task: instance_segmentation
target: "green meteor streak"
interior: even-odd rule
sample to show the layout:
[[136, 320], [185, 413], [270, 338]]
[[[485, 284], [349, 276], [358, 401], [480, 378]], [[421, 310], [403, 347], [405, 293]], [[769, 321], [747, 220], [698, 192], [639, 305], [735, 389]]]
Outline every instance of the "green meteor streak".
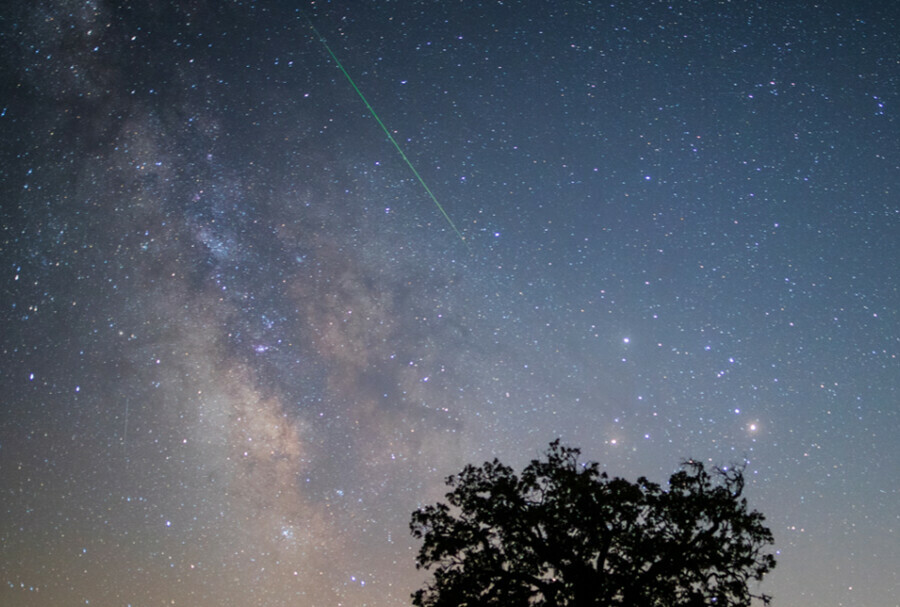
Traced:
[[325, 39], [314, 26], [311, 20], [307, 18], [310, 27], [355, 91], [363, 102], [366, 107], [410, 169], [450, 226], [460, 239], [468, 246], [465, 239], [422, 177], [412, 164], [396, 140], [365, 97], [343, 65], [327, 43]]

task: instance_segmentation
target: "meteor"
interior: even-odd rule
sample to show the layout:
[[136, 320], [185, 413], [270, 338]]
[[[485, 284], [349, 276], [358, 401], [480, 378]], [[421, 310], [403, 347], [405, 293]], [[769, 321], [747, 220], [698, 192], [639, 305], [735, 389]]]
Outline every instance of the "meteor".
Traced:
[[341, 62], [309, 18], [304, 14], [311, 30], [322, 44], [330, 56], [364, 104], [370, 113], [416, 178], [454, 232], [463, 242], [468, 247], [466, 239], [456, 226], [446, 211], [427, 184], [408, 158], [399, 144], [363, 94]]

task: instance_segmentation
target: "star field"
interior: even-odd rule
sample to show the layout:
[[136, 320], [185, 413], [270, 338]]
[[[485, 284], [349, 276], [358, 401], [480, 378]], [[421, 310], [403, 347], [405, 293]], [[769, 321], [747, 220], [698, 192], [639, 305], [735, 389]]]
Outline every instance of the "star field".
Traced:
[[[900, 606], [900, 495], [894, 481], [900, 465], [900, 279], [895, 261], [900, 253], [900, 95], [900, 12], [881, 2], [604, 2], [148, 2], [51, 0], [10, 7], [1, 23], [0, 214], [0, 604], [405, 606], [422, 582], [407, 524], [412, 510], [441, 498], [446, 475], [493, 457], [520, 468], [558, 436], [614, 475], [663, 481], [687, 457], [724, 465], [747, 463], [749, 503], [764, 513], [775, 536], [778, 566], [761, 587], [779, 606]], [[461, 232], [455, 234], [310, 28], [312, 21]]]

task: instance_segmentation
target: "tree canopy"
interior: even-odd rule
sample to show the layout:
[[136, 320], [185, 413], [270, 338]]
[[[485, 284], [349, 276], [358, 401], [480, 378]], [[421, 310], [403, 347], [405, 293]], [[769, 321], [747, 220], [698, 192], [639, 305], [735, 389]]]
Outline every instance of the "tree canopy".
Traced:
[[439, 502], [414, 511], [410, 525], [413, 536], [424, 541], [417, 555], [417, 566], [433, 573], [432, 579], [412, 597], [417, 607], [537, 606], [542, 607], [695, 607], [699, 606], [746, 607], [756, 598], [768, 605], [770, 597], [751, 593], [750, 584], [760, 581], [777, 563], [767, 549], [774, 541], [761, 513], [747, 509], [743, 468], [713, 468], [710, 473], [701, 462], [687, 461], [669, 480], [667, 490], [643, 477], [634, 482], [606, 476], [597, 463], [580, 463], [580, 449], [563, 446], [558, 439], [551, 443], [544, 459], [532, 461], [519, 475], [496, 459], [479, 467], [471, 465], [447, 479], [446, 503]]

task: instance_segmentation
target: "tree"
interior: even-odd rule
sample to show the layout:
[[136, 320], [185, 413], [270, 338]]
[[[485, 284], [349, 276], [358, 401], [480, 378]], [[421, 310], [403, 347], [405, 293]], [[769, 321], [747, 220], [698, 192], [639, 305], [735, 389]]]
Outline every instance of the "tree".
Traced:
[[413, 537], [424, 540], [417, 557], [417, 569], [433, 570], [433, 579], [412, 597], [417, 607], [586, 607], [747, 607], [755, 597], [768, 605], [770, 596], [752, 594], [748, 587], [775, 567], [775, 558], [766, 551], [774, 539], [760, 512], [747, 510], [742, 469], [715, 468], [710, 474], [699, 461], [687, 461], [670, 479], [667, 491], [642, 477], [634, 483], [599, 472], [598, 463], [579, 463], [580, 450], [564, 446], [557, 440], [551, 443], [544, 460], [533, 460], [519, 476], [496, 459], [479, 467], [468, 465], [460, 474], [448, 477], [446, 500], [414, 511], [410, 525]]

